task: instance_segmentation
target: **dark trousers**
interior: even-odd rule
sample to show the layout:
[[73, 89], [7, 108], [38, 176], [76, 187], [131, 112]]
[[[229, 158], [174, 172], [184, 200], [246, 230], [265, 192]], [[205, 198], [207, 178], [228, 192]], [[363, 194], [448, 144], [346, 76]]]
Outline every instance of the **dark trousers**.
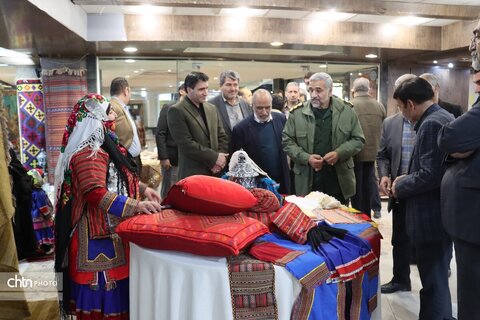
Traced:
[[458, 320], [478, 319], [480, 316], [480, 303], [476, 294], [478, 292], [480, 285], [480, 245], [464, 241], [457, 238], [453, 238], [455, 250], [457, 269], [457, 287], [458, 309]]
[[371, 215], [372, 180], [375, 179], [374, 170], [374, 162], [361, 161], [359, 162], [355, 162], [354, 167], [355, 176], [356, 182], [356, 193], [351, 199], [352, 203], [352, 207], [366, 214], [370, 217]]
[[392, 281], [404, 285], [410, 285], [410, 262], [412, 246], [406, 229], [406, 208], [404, 199], [397, 202], [393, 199], [392, 208], [392, 237], [391, 242], [393, 249], [393, 277]]
[[420, 310], [419, 319], [422, 320], [452, 319], [452, 307], [448, 281], [448, 266], [450, 261], [452, 246], [452, 240], [448, 240], [429, 242], [415, 242], [417, 265], [422, 285], [420, 292]]
[[378, 181], [375, 175], [376, 174], [374, 174], [371, 180], [371, 187], [370, 185], [371, 191], [371, 200], [370, 198], [371, 209], [375, 212], [380, 212], [381, 210], [381, 201], [378, 186]]

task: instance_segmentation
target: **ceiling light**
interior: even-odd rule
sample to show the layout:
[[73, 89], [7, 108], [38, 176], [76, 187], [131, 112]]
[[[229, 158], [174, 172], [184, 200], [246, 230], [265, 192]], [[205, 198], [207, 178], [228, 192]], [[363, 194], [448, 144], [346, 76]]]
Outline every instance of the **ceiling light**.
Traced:
[[0, 67], [7, 67], [8, 65], [9, 64], [1, 63], [0, 62]]
[[359, 71], [358, 76], [362, 76], [362, 73], [360, 72]]
[[324, 21], [344, 21], [349, 19], [356, 15], [356, 14], [347, 13], [341, 12], [336, 12], [336, 11], [332, 9], [333, 10], [317, 12], [312, 14], [312, 18]]
[[136, 61], [133, 59], [126, 59], [125, 62], [128, 63], [133, 63]]
[[397, 26], [393, 24], [387, 23], [388, 24], [383, 24], [380, 30], [383, 35], [386, 36], [391, 36], [395, 34], [397, 30]]
[[129, 53], [137, 52], [139, 50], [135, 47], [126, 47], [122, 50]]
[[166, 70], [170, 73], [172, 72], [171, 69]]
[[130, 75], [126, 75], [125, 78], [130, 78]]
[[411, 16], [403, 16], [405, 17], [400, 17], [393, 20], [393, 23], [402, 24], [400, 25], [414, 26], [424, 24], [433, 20], [434, 19], [421, 17]]
[[436, 64], [439, 62], [436, 60], [434, 60], [433, 63]]
[[271, 42], [270, 45], [276, 47], [282, 46], [284, 44], [283, 42], [275, 41], [273, 42]]
[[145, 91], [147, 89], [145, 88], [141, 88], [141, 90]]
[[321, 64], [320, 66], [319, 64], [319, 68], [327, 68], [327, 64]]
[[369, 54], [368, 54], [364, 57], [371, 59], [373, 59], [379, 57], [375, 54], [371, 53]]
[[237, 8], [225, 8], [221, 9], [220, 14], [221, 15], [231, 16], [244, 17], [259, 17], [264, 15], [267, 11], [268, 10], [262, 9], [253, 9], [245, 7], [241, 7]]
[[134, 73], [139, 73], [139, 71], [138, 70], [134, 70]]
[[448, 68], [453, 68], [454, 66], [454, 64], [452, 63], [448, 63]]
[[218, 77], [214, 77], [214, 80], [218, 80]]
[[170, 88], [174, 87], [172, 86], [174, 85], [169, 85]]

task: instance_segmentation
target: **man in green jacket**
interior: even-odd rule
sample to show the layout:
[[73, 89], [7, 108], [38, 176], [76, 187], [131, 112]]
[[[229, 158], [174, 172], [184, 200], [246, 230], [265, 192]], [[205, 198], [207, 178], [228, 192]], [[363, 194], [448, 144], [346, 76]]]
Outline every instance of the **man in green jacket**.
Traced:
[[282, 135], [282, 143], [284, 150], [294, 162], [295, 186], [297, 195], [305, 196], [312, 191], [320, 191], [334, 197], [344, 204], [348, 204], [349, 200], [355, 193], [355, 183], [354, 166], [352, 157], [361, 150], [365, 142], [364, 135], [357, 116], [353, 110], [351, 104], [332, 95], [333, 80], [328, 74], [320, 72], [310, 76], [309, 91], [312, 99], [291, 111]]

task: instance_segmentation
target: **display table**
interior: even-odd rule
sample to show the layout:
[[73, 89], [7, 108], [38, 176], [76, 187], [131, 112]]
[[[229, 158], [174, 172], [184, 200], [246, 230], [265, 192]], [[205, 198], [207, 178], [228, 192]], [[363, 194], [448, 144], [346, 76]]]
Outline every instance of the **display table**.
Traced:
[[[192, 254], [174, 251], [163, 251], [143, 248], [131, 243], [130, 280], [130, 319], [135, 320], [155, 319], [196, 320], [224, 320], [233, 319], [233, 315], [228, 272], [226, 258], [197, 256]], [[275, 265], [275, 289], [279, 319], [290, 319], [290, 315], [293, 304], [301, 289], [300, 283], [284, 268]]]
[[[233, 315], [226, 258], [197, 256], [192, 254], [174, 251], [163, 251], [143, 248], [131, 243], [130, 278], [130, 319], [135, 320], [153, 319], [186, 320], [224, 320], [233, 319]], [[275, 289], [279, 320], [288, 320], [295, 300], [301, 290], [301, 286], [293, 276], [283, 267], [275, 266]], [[379, 298], [377, 309], [372, 313], [372, 319], [381, 319], [380, 302]]]

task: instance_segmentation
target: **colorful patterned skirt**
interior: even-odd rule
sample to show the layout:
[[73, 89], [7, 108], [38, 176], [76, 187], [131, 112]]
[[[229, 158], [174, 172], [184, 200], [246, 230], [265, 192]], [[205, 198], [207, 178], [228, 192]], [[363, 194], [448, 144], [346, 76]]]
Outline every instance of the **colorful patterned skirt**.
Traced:
[[116, 281], [116, 287], [111, 290], [105, 290], [105, 280], [101, 272], [99, 275], [99, 288], [94, 290], [88, 285], [78, 284], [72, 281], [72, 286], [71, 309], [77, 317], [76, 320], [125, 320], [129, 319], [129, 279], [127, 278], [122, 280]]

